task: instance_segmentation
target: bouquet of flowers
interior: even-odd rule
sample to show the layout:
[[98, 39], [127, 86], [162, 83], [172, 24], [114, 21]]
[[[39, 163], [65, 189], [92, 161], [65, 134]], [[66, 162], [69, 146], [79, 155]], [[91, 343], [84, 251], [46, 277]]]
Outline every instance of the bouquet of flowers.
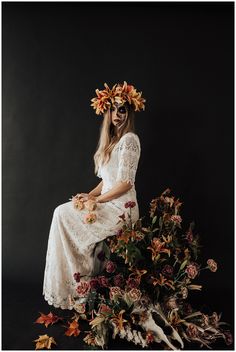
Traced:
[[198, 261], [200, 247], [199, 236], [194, 233], [194, 222], [190, 223], [187, 231], [183, 231], [181, 225], [182, 219], [180, 213], [181, 202], [173, 196], [169, 188], [158, 197], [151, 201], [150, 205], [148, 225], [144, 226], [142, 217], [135, 222], [132, 221], [132, 209], [136, 204], [130, 201], [125, 204], [126, 212], [120, 216], [121, 227], [115, 235], [103, 241], [103, 250], [98, 254], [98, 258], [104, 262], [104, 270], [97, 276], [92, 278], [88, 281], [82, 281], [79, 273], [74, 273], [74, 278], [78, 284], [77, 291], [78, 297], [74, 298], [74, 308], [77, 319], [84, 319], [89, 323], [90, 329], [83, 340], [90, 346], [106, 348], [110, 337], [114, 338], [119, 337], [140, 345], [143, 347], [147, 347], [154, 342], [166, 349], [183, 349], [185, 340], [189, 343], [197, 343], [207, 348], [219, 338], [223, 338], [227, 345], [232, 343], [232, 335], [228, 329], [222, 327], [228, 324], [220, 321], [221, 315], [214, 312], [210, 315], [194, 309], [187, 300], [191, 290], [201, 290], [202, 286], [195, 282], [202, 270], [217, 271], [217, 263], [212, 259], [208, 259], [203, 267]]
[[[200, 291], [202, 287], [197, 280], [202, 270], [209, 270], [213, 273], [217, 271], [217, 263], [211, 257], [203, 266], [199, 261], [200, 248], [199, 237], [194, 230], [195, 223], [191, 222], [186, 231], [182, 229], [182, 218], [180, 214], [181, 202], [172, 195], [168, 187], [161, 195], [151, 200], [148, 219], [144, 225], [145, 217], [139, 219], [135, 222], [132, 221], [132, 209], [137, 205], [131, 201], [125, 203], [126, 212], [119, 216], [120, 228], [115, 234], [102, 242], [102, 249], [98, 253], [96, 259], [100, 260], [102, 270], [98, 276], [85, 280], [80, 273], [74, 273], [74, 279], [77, 284], [77, 297], [70, 297], [73, 307], [73, 317], [65, 333], [68, 336], [79, 336], [84, 322], [89, 328], [84, 331], [86, 335], [83, 339], [88, 349], [106, 349], [111, 338], [119, 337], [151, 350], [154, 343], [159, 344], [160, 349], [184, 349], [186, 344], [200, 343], [200, 347], [210, 347], [219, 338], [223, 339], [228, 346], [233, 342], [231, 333], [227, 327], [227, 323], [221, 321], [221, 315], [214, 312], [208, 314], [192, 307], [188, 301], [191, 291]], [[51, 343], [56, 343], [54, 339], [46, 335], [42, 335], [36, 340], [37, 348], [51, 348]], [[47, 315], [42, 314], [35, 322], [47, 324], [56, 322], [61, 319], [51, 313]], [[96, 208], [93, 202], [88, 202], [85, 208], [89, 211], [90, 223], [97, 220], [93, 212]], [[83, 209], [83, 205], [76, 196], [73, 200], [78, 210]]]

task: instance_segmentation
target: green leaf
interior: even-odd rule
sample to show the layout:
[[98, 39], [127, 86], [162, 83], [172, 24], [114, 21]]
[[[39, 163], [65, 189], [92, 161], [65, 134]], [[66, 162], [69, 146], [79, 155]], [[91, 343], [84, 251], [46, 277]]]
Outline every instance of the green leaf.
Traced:
[[152, 219], [152, 224], [156, 224], [155, 223], [157, 219], [157, 216], [153, 216], [155, 217]]
[[183, 262], [182, 263], [180, 267], [179, 271], [183, 270], [187, 263], [188, 263], [188, 259], [187, 259]]

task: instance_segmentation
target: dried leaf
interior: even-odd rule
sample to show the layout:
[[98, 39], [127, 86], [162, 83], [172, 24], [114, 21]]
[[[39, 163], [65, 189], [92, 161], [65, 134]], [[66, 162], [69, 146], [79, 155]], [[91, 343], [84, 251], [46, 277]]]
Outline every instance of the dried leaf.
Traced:
[[51, 345], [52, 343], [56, 344], [56, 343], [53, 337], [49, 337], [46, 333], [45, 335], [39, 335], [39, 338], [33, 341], [36, 342], [36, 348], [35, 346], [36, 351], [38, 349], [42, 349], [46, 348], [47, 349], [51, 349]]
[[63, 318], [57, 316], [50, 312], [48, 315], [45, 315], [44, 313], [38, 312], [42, 315], [34, 322], [37, 323], [44, 324], [47, 328], [49, 324], [53, 324], [57, 322], [59, 320], [63, 320]]
[[65, 335], [70, 336], [78, 336], [80, 334], [79, 325], [77, 321], [75, 320], [74, 320], [70, 323], [68, 324], [70, 324], [68, 328], [65, 333]]

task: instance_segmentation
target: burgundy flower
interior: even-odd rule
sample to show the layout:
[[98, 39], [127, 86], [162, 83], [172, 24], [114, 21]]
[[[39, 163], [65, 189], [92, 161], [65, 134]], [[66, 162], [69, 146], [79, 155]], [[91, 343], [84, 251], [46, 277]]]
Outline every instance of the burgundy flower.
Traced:
[[100, 286], [103, 287], [109, 287], [109, 281], [107, 277], [103, 276], [99, 276], [98, 278]]
[[199, 271], [199, 268], [197, 264], [196, 263], [192, 263], [187, 266], [185, 271], [190, 279], [194, 279], [197, 275]]
[[104, 251], [100, 251], [97, 255], [97, 257], [100, 261], [104, 261], [106, 257], [105, 256], [105, 252]]
[[132, 289], [133, 288], [137, 288], [139, 286], [139, 282], [138, 280], [133, 278], [129, 278], [126, 282], [128, 287]]
[[73, 276], [76, 282], [80, 282], [80, 273], [78, 272], [79, 273], [74, 273], [74, 275]]
[[125, 208], [133, 208], [136, 204], [136, 203], [132, 201], [129, 201], [125, 203]]
[[117, 267], [115, 263], [111, 261], [107, 261], [106, 266], [106, 271], [109, 273], [114, 273]]
[[114, 278], [114, 285], [120, 287], [124, 284], [124, 278], [122, 274], [117, 274]]
[[169, 277], [173, 275], [173, 267], [167, 264], [167, 265], [164, 266], [162, 270], [163, 275], [168, 276], [169, 276]]
[[124, 230], [120, 229], [116, 231], [115, 235], [119, 236], [120, 235], [124, 232], [122, 231]]
[[90, 280], [90, 285], [91, 289], [93, 289], [97, 290], [99, 287], [99, 280], [96, 278], [94, 278]]
[[232, 335], [230, 331], [226, 331], [224, 332], [225, 340], [226, 345], [231, 345], [233, 343], [233, 339]]

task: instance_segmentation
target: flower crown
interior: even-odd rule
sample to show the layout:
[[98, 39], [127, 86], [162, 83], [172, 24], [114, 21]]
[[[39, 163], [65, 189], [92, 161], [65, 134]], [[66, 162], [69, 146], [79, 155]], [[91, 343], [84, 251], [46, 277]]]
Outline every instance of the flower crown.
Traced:
[[103, 90], [96, 89], [97, 97], [91, 99], [92, 103], [91, 105], [96, 111], [97, 115], [104, 113], [108, 109], [115, 103], [122, 104], [126, 102], [134, 106], [134, 111], [140, 111], [141, 109], [145, 109], [144, 103], [146, 100], [141, 97], [142, 92], [137, 92], [133, 85], [128, 85], [125, 80], [123, 84], [116, 84], [110, 89], [108, 85], [104, 82], [105, 89]]

